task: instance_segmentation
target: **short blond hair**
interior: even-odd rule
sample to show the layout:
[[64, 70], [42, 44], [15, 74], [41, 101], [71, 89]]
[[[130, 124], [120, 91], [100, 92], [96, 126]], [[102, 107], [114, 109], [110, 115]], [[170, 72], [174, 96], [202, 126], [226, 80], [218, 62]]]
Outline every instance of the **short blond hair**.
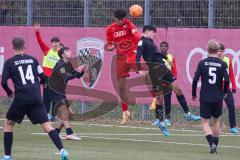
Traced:
[[219, 42], [218, 42], [214, 39], [210, 40], [208, 42], [208, 49], [207, 50], [209, 54], [215, 54], [219, 52], [217, 51], [219, 51], [221, 46], [220, 46]]

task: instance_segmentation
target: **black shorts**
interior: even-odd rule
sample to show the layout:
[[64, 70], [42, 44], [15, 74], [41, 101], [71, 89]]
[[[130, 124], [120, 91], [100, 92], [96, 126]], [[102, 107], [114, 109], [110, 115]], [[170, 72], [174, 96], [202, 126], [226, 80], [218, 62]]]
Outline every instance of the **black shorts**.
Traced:
[[217, 118], [219, 118], [222, 114], [223, 103], [222, 102], [216, 103], [204, 103], [200, 102], [200, 115], [202, 118], [209, 119], [212, 117]]
[[62, 94], [61, 94], [54, 92], [54, 95], [52, 100], [54, 105], [53, 107], [54, 107], [55, 114], [58, 108], [59, 107], [63, 105], [65, 105], [69, 107], [70, 106], [72, 101], [68, 100], [66, 97], [66, 95]]
[[42, 100], [40, 100], [35, 103], [29, 103], [26, 100], [14, 99], [6, 115], [6, 118], [17, 123], [21, 123], [24, 118], [25, 115], [28, 115], [27, 116], [33, 124], [42, 124], [49, 121], [47, 115], [46, 108], [45, 108], [43, 103]]
[[162, 91], [165, 92], [169, 93], [171, 90], [172, 89], [170, 84], [174, 82], [176, 79], [168, 68], [163, 64], [155, 64], [150, 66], [149, 67], [149, 76], [152, 83], [152, 87], [153, 91], [158, 92]]

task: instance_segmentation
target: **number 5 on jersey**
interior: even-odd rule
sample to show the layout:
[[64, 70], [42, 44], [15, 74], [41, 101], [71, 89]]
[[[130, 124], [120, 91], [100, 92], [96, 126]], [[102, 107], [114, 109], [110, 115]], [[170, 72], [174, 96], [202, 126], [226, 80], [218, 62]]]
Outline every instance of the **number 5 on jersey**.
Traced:
[[[208, 82], [209, 82], [209, 84], [215, 84], [216, 83], [216, 74], [215, 71], [218, 69], [216, 67], [209, 67], [209, 75], [211, 78], [209, 78]], [[211, 79], [212, 78], [212, 79]]]

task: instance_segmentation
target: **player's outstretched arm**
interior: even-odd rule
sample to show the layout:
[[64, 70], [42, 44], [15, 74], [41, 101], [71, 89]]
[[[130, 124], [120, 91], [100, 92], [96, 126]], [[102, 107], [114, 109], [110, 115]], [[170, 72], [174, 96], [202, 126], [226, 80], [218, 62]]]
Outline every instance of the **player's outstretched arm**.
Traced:
[[13, 96], [13, 92], [12, 91], [9, 87], [7, 82], [10, 77], [9, 62], [8, 60], [7, 63], [6, 61], [3, 68], [2, 79], [1, 84], [3, 89], [4, 89], [8, 96], [8, 97], [12, 97]]
[[35, 34], [36, 37], [41, 49], [44, 53], [44, 54], [48, 54], [46, 53], [48, 52], [50, 48], [46, 45], [44, 41], [43, 41], [39, 31], [40, 27], [40, 23], [39, 22], [35, 22], [34, 24]]
[[65, 81], [66, 83], [71, 80], [75, 78], [81, 78], [83, 76], [87, 69], [87, 66], [85, 65], [81, 66], [80, 66], [69, 75], [66, 77]]

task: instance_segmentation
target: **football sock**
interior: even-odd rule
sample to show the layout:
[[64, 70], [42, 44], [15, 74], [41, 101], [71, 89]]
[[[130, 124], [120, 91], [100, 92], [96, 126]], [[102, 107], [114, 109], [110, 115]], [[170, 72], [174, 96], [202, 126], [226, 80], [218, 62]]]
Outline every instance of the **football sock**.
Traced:
[[121, 105], [122, 109], [122, 112], [124, 112], [128, 110], [128, 104], [123, 102]]
[[63, 145], [59, 136], [59, 135], [55, 129], [53, 130], [51, 130], [48, 134], [52, 141], [59, 150], [63, 149]]
[[58, 132], [58, 135], [61, 131], [61, 129], [57, 128], [54, 129]]
[[157, 103], [155, 111], [156, 115], [156, 119], [160, 119], [158, 120], [163, 121], [163, 106], [162, 105], [158, 105]]
[[157, 97], [156, 96], [156, 93], [153, 91], [150, 92], [150, 93], [153, 98]]
[[219, 138], [220, 137], [213, 137], [213, 143], [217, 146], [218, 146]]
[[167, 114], [166, 117], [166, 119], [169, 119], [167, 120], [171, 119], [170, 114]]
[[208, 142], [210, 147], [211, 147], [213, 143], [213, 139], [212, 135], [207, 135], [206, 138]]
[[69, 135], [73, 134], [73, 132], [72, 128], [67, 128], [66, 130], [66, 134]]
[[188, 108], [186, 100], [184, 96], [185, 95], [181, 95], [177, 96], [177, 99], [178, 101], [185, 113], [188, 113], [189, 112], [189, 108]]
[[11, 154], [12, 145], [13, 137], [13, 132], [4, 132], [4, 142], [5, 154], [6, 156], [10, 156]]

